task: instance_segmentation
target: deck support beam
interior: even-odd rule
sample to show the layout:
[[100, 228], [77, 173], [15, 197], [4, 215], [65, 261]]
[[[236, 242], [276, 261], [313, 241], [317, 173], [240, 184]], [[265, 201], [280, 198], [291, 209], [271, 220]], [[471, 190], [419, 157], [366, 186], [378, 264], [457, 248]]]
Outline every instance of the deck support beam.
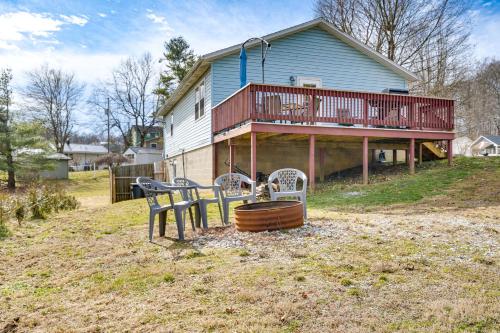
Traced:
[[452, 140], [447, 140], [447, 151], [448, 165], [450, 166], [452, 165], [453, 157], [453, 153]]
[[235, 158], [235, 147], [234, 143], [232, 139], [228, 139], [229, 153], [229, 173], [233, 173], [234, 172]]
[[397, 150], [395, 149], [394, 148], [392, 154], [393, 158], [393, 165], [396, 165], [397, 163]]
[[315, 185], [315, 135], [310, 135], [309, 138], [309, 178], [309, 186], [311, 191], [314, 191]]
[[251, 146], [251, 179], [255, 181], [256, 181], [257, 166], [256, 165], [257, 161], [256, 150], [257, 143], [256, 132], [251, 132], [251, 138], [250, 136]]
[[368, 184], [368, 159], [369, 161], [368, 154], [368, 138], [369, 137], [365, 136], [363, 138], [363, 184]]
[[415, 139], [413, 138], [410, 139], [409, 156], [409, 171], [411, 175], [415, 174]]

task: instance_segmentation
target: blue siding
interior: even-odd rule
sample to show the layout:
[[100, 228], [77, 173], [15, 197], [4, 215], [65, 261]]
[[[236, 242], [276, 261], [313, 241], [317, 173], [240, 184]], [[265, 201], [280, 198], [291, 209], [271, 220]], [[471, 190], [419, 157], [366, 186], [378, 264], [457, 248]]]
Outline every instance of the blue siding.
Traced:
[[[272, 84], [290, 85], [290, 76], [320, 77], [324, 88], [329, 88], [362, 91], [379, 92], [387, 88], [407, 88], [407, 83], [403, 77], [323, 30], [316, 27], [273, 41], [272, 48], [268, 53], [265, 66], [265, 82]], [[212, 105], [215, 105], [230, 95], [239, 88], [239, 54], [227, 56], [216, 61], [212, 65]], [[247, 80], [252, 82], [261, 83], [260, 45], [248, 50]]]

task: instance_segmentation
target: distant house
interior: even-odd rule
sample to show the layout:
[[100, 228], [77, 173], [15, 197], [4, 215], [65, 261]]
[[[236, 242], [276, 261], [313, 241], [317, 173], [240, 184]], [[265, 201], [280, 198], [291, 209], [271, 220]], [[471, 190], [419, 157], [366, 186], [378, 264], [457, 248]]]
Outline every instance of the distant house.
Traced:
[[469, 157], [472, 156], [471, 145], [473, 141], [469, 137], [463, 136], [464, 137], [459, 137], [453, 140], [453, 147], [452, 151], [454, 156], [465, 156]]
[[98, 158], [108, 153], [107, 149], [104, 146], [100, 145], [76, 144], [68, 142], [68, 143], [64, 145], [63, 153], [68, 156], [71, 160], [69, 164], [70, 169], [74, 171], [79, 171], [90, 170], [94, 168], [94, 161]]
[[154, 162], [161, 161], [163, 158], [162, 154], [162, 150], [154, 149], [150, 148], [136, 147], [130, 147], [122, 154], [127, 158], [128, 158], [130, 162], [124, 164], [149, 164]]
[[481, 136], [472, 142], [471, 147], [472, 154], [476, 155], [493, 156], [500, 156], [500, 136], [486, 135], [485, 136]]
[[[163, 128], [160, 126], [145, 127], [133, 125], [130, 131], [131, 145], [134, 147], [141, 147], [146, 148], [157, 149], [161, 150], [163, 147]], [[141, 145], [141, 132], [145, 133], [144, 144]]]

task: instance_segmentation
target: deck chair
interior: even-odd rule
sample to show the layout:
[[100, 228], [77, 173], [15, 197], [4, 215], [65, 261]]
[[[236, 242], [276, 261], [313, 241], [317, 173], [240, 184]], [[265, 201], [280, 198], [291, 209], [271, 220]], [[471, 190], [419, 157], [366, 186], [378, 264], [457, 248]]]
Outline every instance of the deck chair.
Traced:
[[[228, 173], [220, 176], [215, 179], [214, 183], [219, 186], [221, 190], [220, 193], [223, 206], [223, 218], [224, 224], [228, 224], [229, 218], [229, 206], [230, 202], [238, 201], [242, 201], [246, 203], [248, 201], [252, 202], [256, 202], [256, 182], [251, 180], [250, 178], [241, 174], [235, 173]], [[242, 191], [242, 185], [244, 182], [250, 186], [250, 194], [244, 194]]]
[[189, 200], [191, 199], [194, 203], [199, 205], [199, 209], [200, 211], [203, 228], [208, 228], [208, 219], [207, 208], [208, 204], [216, 203], [218, 205], [219, 213], [221, 218], [221, 222], [224, 223], [220, 200], [220, 187], [217, 185], [211, 185], [207, 186], [201, 185], [189, 179], [180, 177], [173, 178], [173, 185], [186, 186], [196, 186], [196, 189], [208, 190], [212, 190], [213, 194], [213, 197], [203, 198], [200, 197], [194, 198], [191, 191], [187, 190], [183, 191], [183, 200]]
[[[153, 238], [153, 232], [155, 219], [156, 215], [159, 215], [159, 233], [160, 237], [165, 236], [167, 213], [169, 210], [173, 210], [176, 222], [179, 240], [184, 240], [185, 221], [186, 213], [189, 210], [192, 227], [195, 231], [195, 227], [193, 219], [189, 209], [194, 203], [193, 201], [185, 200], [175, 202], [173, 196], [173, 192], [177, 190], [182, 190], [182, 187], [169, 186], [146, 177], [138, 177], [136, 181], [139, 187], [143, 190], [150, 209], [149, 224], [149, 241], [151, 242]], [[167, 194], [169, 199], [169, 204], [163, 206], [159, 204], [157, 196]]]
[[[288, 168], [275, 170], [268, 178], [268, 186], [271, 200], [275, 201], [283, 197], [291, 197], [296, 198], [302, 202], [304, 211], [304, 218], [307, 219], [307, 202], [306, 198], [307, 188], [307, 176], [301, 171], [296, 169]], [[297, 189], [298, 178], [302, 180], [302, 189]], [[277, 181], [278, 188], [277, 192], [274, 188], [273, 185]]]

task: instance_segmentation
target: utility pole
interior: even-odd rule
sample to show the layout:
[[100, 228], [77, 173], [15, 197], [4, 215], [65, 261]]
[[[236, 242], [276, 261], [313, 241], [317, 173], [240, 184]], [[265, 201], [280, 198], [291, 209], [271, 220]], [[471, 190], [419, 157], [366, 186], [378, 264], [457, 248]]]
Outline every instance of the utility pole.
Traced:
[[107, 101], [107, 107], [106, 111], [107, 117], [107, 145], [108, 155], [110, 152], [110, 100], [108, 96]]

